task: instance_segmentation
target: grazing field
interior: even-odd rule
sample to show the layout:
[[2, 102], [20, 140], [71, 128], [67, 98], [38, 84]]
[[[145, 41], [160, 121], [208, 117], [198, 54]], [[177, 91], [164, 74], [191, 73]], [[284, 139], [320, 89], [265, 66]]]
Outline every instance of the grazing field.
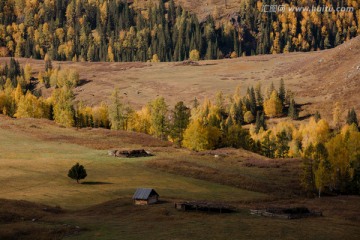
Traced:
[[[289, 180], [297, 178], [299, 163], [296, 159], [271, 160], [242, 150], [224, 149], [214, 151], [195, 153], [187, 150], [174, 148], [167, 143], [145, 135], [125, 132], [116, 132], [103, 129], [84, 129], [62, 128], [47, 120], [25, 119], [16, 119], [0, 116], [0, 170], [1, 198], [10, 200], [0, 200], [0, 239], [7, 239], [55, 239], [119, 239], [138, 239], [144, 235], [149, 239], [346, 239], [359, 239], [360, 218], [356, 215], [360, 210], [360, 198], [349, 196], [314, 199], [304, 199], [299, 195], [297, 182]], [[249, 215], [249, 208], [261, 208], [270, 206], [305, 206], [313, 210], [322, 211], [325, 217], [294, 220], [272, 219]], [[226, 203], [238, 207], [238, 212], [231, 214], [213, 214], [176, 211], [173, 202], [183, 200], [201, 200]], [[136, 187], [153, 187], [160, 193], [161, 203], [153, 206], [133, 206], [131, 197]], [[107, 155], [107, 149], [128, 149], [131, 148], [144, 148], [154, 153], [154, 157], [134, 159], [113, 158]], [[87, 170], [89, 176], [79, 184], [67, 177], [67, 171], [76, 162], [83, 164]]]
[[[162, 197], [172, 198], [210, 199], [219, 201], [252, 200], [267, 198], [266, 194], [248, 191], [228, 186], [223, 186], [219, 184], [174, 175], [161, 172], [155, 169], [149, 168], [144, 164], [148, 158], [138, 160], [109, 157], [105, 149], [98, 150], [72, 143], [72, 138], [77, 138], [75, 142], [87, 137], [90, 131], [96, 136], [96, 130], [83, 130], [63, 129], [49, 122], [36, 121], [36, 125], [41, 129], [36, 129], [39, 135], [43, 131], [49, 134], [52, 130], [61, 131], [61, 135], [55, 135], [51, 140], [48, 135], [41, 139], [41, 135], [36, 137], [30, 135], [33, 124], [25, 125], [26, 120], [17, 121], [1, 118], [0, 133], [0, 150], [1, 154], [0, 171], [0, 184], [3, 186], [0, 191], [2, 197], [40, 202], [45, 204], [58, 205], [65, 208], [77, 209], [120, 197], [131, 197], [137, 187], [154, 187], [161, 193]], [[67, 177], [67, 171], [77, 162], [84, 165], [89, 175], [81, 185]], [[154, 148], [156, 156], [166, 155], [168, 150], [164, 150]], [[132, 147], [135, 145], [126, 145], [122, 142], [120, 134], [117, 147]], [[10, 122], [7, 126], [3, 120]], [[98, 130], [102, 132], [110, 132], [107, 130]], [[55, 137], [60, 137], [58, 141]]]

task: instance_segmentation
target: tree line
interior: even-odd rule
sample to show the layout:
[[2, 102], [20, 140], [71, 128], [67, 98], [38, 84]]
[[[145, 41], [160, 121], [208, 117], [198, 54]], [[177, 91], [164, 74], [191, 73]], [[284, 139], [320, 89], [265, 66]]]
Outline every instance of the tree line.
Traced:
[[[301, 0], [281, 1], [266, 0], [260, 1], [253, 0], [241, 1], [238, 12], [229, 19], [219, 20], [221, 13], [217, 8], [205, 19], [200, 21], [195, 14], [183, 9], [180, 5], [175, 5], [173, 0], [167, 1], [161, 0], [156, 4], [149, 2], [146, 9], [140, 9], [135, 2], [130, 4], [125, 1], [108, 1], [104, 0], [92, 1], [70, 0], [2, 0], [0, 4], [0, 56], [25, 57], [44, 59], [46, 55], [53, 60], [97, 61], [181, 61], [190, 58], [190, 51], [197, 50], [200, 59], [214, 59], [247, 55], [301, 51], [310, 51], [334, 47], [358, 35], [360, 31], [359, 22], [360, 16], [358, 3], [354, 1], [327, 0], [317, 1], [313, 0], [305, 2]], [[354, 7], [354, 12], [334, 12], [330, 13], [304, 12], [297, 13], [288, 11], [275, 13], [262, 11], [263, 5], [284, 4], [288, 7], [293, 6], [308, 6], [310, 2], [314, 6], [336, 6]]]

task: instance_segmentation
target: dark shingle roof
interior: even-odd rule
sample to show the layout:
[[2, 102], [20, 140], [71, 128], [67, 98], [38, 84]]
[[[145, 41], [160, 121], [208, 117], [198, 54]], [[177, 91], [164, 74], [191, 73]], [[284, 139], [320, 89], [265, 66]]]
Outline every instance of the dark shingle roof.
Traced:
[[154, 189], [148, 188], [138, 188], [133, 196], [133, 199], [142, 200], [147, 200], [151, 195], [155, 195], [159, 196], [159, 195]]

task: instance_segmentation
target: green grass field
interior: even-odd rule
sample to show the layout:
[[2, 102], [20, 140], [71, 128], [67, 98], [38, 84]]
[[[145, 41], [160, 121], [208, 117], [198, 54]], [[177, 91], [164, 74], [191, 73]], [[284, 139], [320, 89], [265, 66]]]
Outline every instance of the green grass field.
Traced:
[[[0, 171], [1, 196], [12, 199], [22, 199], [39, 202], [71, 209], [78, 209], [120, 197], [131, 197], [137, 187], [152, 187], [158, 190], [164, 198], [207, 199], [219, 201], [224, 200], [230, 201], [259, 199], [266, 198], [265, 194], [258, 193], [195, 179], [183, 177], [161, 172], [147, 167], [143, 162], [151, 159], [127, 159], [115, 158], [107, 156], [107, 151], [90, 149], [79, 145], [54, 142], [46, 142], [6, 130], [0, 129], [1, 154]], [[89, 176], [83, 181], [89, 184], [78, 184], [67, 177], [67, 172], [71, 166], [78, 162], [83, 164], [87, 170]]]
[[[213, 152], [196, 153], [186, 150], [174, 148], [165, 143], [143, 135], [102, 130], [86, 129], [79, 130], [63, 128], [45, 120], [13, 119], [0, 116], [0, 196], [4, 199], [31, 201], [22, 209], [18, 202], [0, 203], [0, 239], [110, 239], [139, 239], [145, 237], [149, 239], [341, 239], [358, 239], [359, 235], [360, 219], [357, 215], [360, 210], [360, 197], [331, 197], [319, 199], [305, 199], [299, 196], [286, 195], [287, 188], [297, 185], [290, 179], [297, 179], [298, 160], [271, 160], [240, 150], [219, 150], [221, 154], [225, 152], [229, 155], [215, 160]], [[323, 211], [324, 217], [293, 220], [271, 219], [249, 215], [249, 208], [268, 206], [306, 206], [312, 209]], [[237, 207], [240, 211], [230, 214], [215, 214], [180, 212], [174, 209], [173, 202], [178, 200], [200, 200], [226, 202]], [[150, 206], [133, 206], [131, 197], [137, 187], [151, 187], [156, 189], [165, 203]], [[134, 159], [113, 158], [107, 155], [107, 149], [116, 148], [141, 148], [150, 150], [155, 153], [155, 157]], [[67, 170], [77, 162], [84, 164], [89, 176], [79, 184], [67, 177]], [[45, 213], [39, 203], [54, 207], [59, 206], [65, 211], [59, 214]], [[79, 226], [80, 232], [65, 229], [64, 225]], [[19, 216], [16, 221], [9, 220], [9, 215]], [[32, 223], [31, 218], [39, 219]]]

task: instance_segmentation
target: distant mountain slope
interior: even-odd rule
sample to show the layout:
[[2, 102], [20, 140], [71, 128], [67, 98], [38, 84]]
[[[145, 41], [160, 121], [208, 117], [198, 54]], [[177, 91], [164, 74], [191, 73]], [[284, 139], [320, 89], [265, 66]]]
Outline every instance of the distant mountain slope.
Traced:
[[[190, 0], [174, 0], [175, 4], [179, 4], [187, 10], [197, 14], [198, 18], [201, 20], [205, 19], [209, 15], [216, 15], [218, 21], [219, 20], [225, 18], [235, 12], [239, 12], [240, 8], [240, 4], [243, 0], [196, 0], [198, 1]], [[143, 2], [143, 4], [149, 2], [146, 0], [138, 0], [138, 2]]]
[[333, 102], [338, 101], [343, 104], [344, 109], [355, 106], [359, 109], [360, 105], [359, 101], [360, 85], [360, 37], [357, 37], [333, 49], [322, 51], [318, 54], [309, 54], [309, 58], [305, 58], [301, 62], [297, 62], [290, 66], [291, 69], [296, 69], [297, 74], [306, 76], [306, 80], [301, 81], [302, 85], [300, 94], [306, 96], [315, 98], [319, 96], [325, 97], [327, 101], [325, 101], [326, 107], [331, 108]]

